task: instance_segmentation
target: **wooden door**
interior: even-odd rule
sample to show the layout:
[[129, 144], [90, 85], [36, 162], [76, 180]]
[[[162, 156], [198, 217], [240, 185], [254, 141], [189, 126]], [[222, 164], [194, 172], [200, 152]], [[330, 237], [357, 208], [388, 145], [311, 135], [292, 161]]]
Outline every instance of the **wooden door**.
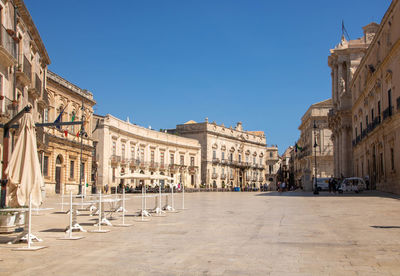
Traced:
[[58, 194], [60, 193], [61, 183], [61, 167], [56, 167], [55, 178], [56, 182], [55, 189], [55, 193]]

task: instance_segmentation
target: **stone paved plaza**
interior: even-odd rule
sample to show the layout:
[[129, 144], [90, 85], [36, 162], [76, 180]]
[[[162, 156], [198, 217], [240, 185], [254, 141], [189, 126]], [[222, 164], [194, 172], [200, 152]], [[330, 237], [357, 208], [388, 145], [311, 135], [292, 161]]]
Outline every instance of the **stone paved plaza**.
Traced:
[[[186, 193], [185, 210], [177, 213], [170, 213], [165, 217], [154, 217], [148, 222], [137, 222], [130, 214], [140, 206], [140, 200], [129, 195], [127, 222], [134, 224], [128, 228], [104, 227], [112, 231], [103, 234], [89, 233], [73, 233], [86, 238], [77, 241], [57, 240], [65, 234], [61, 231], [68, 223], [68, 215], [57, 214], [59, 198], [53, 197], [46, 200], [45, 207], [54, 207], [55, 209], [33, 217], [33, 231], [45, 241], [41, 243], [49, 247], [35, 252], [19, 252], [10, 250], [22, 245], [0, 244], [0, 275], [377, 275], [400, 275], [400, 204], [399, 197], [377, 192], [336, 196], [323, 193], [319, 196], [298, 192], [276, 193], [215, 193]], [[88, 230], [93, 229], [94, 218], [84, 213], [77, 220]], [[176, 198], [176, 206], [181, 207], [180, 194]], [[153, 206], [154, 198], [148, 204]]]

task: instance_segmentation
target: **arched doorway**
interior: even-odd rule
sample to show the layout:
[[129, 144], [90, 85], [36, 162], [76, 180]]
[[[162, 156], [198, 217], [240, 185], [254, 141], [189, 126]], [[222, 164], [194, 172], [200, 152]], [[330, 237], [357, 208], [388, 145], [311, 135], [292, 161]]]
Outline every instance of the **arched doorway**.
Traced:
[[55, 176], [55, 192], [56, 194], [60, 194], [61, 188], [61, 173], [63, 160], [61, 155], [58, 155], [56, 159]]

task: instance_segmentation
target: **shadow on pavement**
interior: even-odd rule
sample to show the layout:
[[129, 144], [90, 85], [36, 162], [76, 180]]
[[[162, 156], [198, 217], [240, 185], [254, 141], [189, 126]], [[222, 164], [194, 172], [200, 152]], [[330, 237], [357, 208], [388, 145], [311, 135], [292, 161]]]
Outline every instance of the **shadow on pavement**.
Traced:
[[390, 198], [400, 200], [400, 196], [398, 195], [393, 194], [384, 192], [376, 191], [365, 191], [357, 194], [355, 193], [349, 193], [351, 192], [341, 194], [337, 193], [336, 194], [327, 192], [325, 191], [319, 192], [319, 194], [314, 196], [313, 192], [297, 191], [291, 191], [283, 192], [273, 191], [271, 192], [265, 192], [259, 193], [255, 196], [269, 196], [274, 197], [272, 196], [294, 197], [379, 197]]
[[373, 228], [384, 229], [392, 229], [393, 228], [400, 229], [400, 226], [369, 226]]

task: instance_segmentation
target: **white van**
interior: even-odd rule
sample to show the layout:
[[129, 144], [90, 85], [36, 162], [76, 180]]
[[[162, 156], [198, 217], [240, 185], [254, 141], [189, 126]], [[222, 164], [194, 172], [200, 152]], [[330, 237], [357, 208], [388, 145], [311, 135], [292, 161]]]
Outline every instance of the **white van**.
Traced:
[[352, 177], [350, 178], [346, 178], [340, 183], [338, 187], [338, 191], [339, 193], [348, 192], [353, 192], [358, 193], [366, 189], [366, 185], [363, 179], [358, 177]]
[[329, 179], [331, 178], [317, 178], [317, 185], [318, 191], [327, 190], [329, 190]]

